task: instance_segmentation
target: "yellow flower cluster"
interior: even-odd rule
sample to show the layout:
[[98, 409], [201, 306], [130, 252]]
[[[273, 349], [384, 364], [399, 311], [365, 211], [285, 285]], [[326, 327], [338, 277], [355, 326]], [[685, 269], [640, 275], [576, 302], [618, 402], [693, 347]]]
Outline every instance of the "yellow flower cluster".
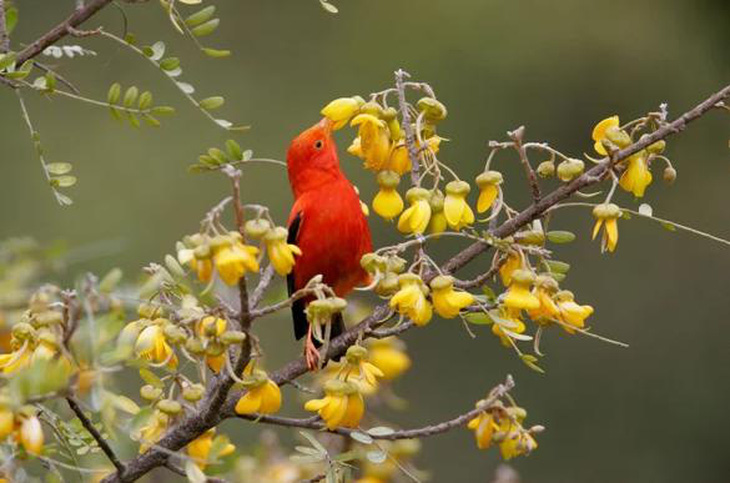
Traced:
[[450, 319], [457, 317], [462, 310], [474, 303], [474, 296], [467, 292], [455, 289], [453, 277], [444, 275], [438, 276], [431, 280], [430, 287], [426, 286], [419, 276], [413, 273], [405, 273], [398, 277], [398, 289], [390, 300], [390, 306], [403, 315], [409, 317], [416, 325], [423, 326], [431, 320], [434, 309], [441, 318]]
[[323, 398], [310, 400], [305, 403], [304, 410], [317, 412], [324, 422], [327, 428], [331, 430], [339, 427], [348, 428], [357, 428], [364, 414], [365, 408], [363, 396], [357, 383], [336, 378], [325, 382], [324, 387], [325, 396]]
[[[646, 189], [653, 179], [650, 169], [651, 160], [654, 156], [662, 154], [665, 148], [665, 141], [657, 141], [646, 148], [630, 156], [625, 163], [624, 170], [619, 180], [619, 185], [626, 191], [632, 193], [638, 198], [643, 197]], [[608, 154], [606, 146], [615, 150], [625, 148], [634, 143], [632, 136], [620, 127], [620, 121], [619, 116], [614, 115], [599, 122], [594, 128], [592, 135], [595, 151], [604, 156]]]
[[482, 412], [468, 423], [468, 428], [474, 431], [476, 441], [478, 449], [488, 449], [494, 443], [498, 444], [503, 459], [508, 460], [521, 455], [526, 455], [537, 449], [538, 445], [533, 435], [543, 429], [539, 426], [524, 430], [522, 423], [526, 417], [526, 411], [522, 408], [515, 406], [505, 408], [497, 405]]
[[291, 272], [295, 264], [295, 256], [300, 256], [303, 252], [295, 245], [287, 243], [288, 232], [285, 227], [273, 227], [267, 219], [253, 219], [244, 224], [244, 231], [247, 237], [261, 242], [261, 248], [245, 243], [243, 236], [237, 232], [232, 232], [211, 236], [199, 233], [186, 237], [178, 243], [177, 256], [179, 262], [190, 267], [196, 274], [199, 280], [204, 283], [210, 283], [214, 270], [226, 285], [236, 285], [246, 273], [259, 271], [261, 249], [265, 251], [276, 272], [283, 277]]

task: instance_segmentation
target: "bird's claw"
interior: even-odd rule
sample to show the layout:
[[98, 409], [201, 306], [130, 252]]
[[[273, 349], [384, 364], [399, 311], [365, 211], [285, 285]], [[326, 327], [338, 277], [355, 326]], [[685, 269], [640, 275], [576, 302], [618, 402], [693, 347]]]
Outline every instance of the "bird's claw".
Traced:
[[320, 355], [311, 338], [308, 337], [305, 344], [304, 354], [308, 370], [314, 372], [318, 370], [319, 363], [320, 359]]

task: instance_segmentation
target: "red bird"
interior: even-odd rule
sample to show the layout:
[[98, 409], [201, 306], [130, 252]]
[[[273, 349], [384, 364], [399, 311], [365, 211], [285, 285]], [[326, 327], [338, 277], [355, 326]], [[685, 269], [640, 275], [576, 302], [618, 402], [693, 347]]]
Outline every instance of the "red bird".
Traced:
[[[341, 171], [335, 142], [331, 135], [331, 122], [326, 118], [317, 124], [304, 131], [292, 141], [287, 154], [288, 177], [295, 201], [290, 214], [288, 224], [288, 243], [296, 244], [302, 252], [287, 280], [289, 295], [302, 288], [317, 274], [323, 275], [323, 282], [331, 287], [339, 297], [344, 297], [358, 285], [368, 283], [369, 276], [361, 267], [360, 260], [363, 255], [372, 251], [371, 234], [360, 204], [360, 199], [353, 186]], [[308, 367], [312, 370], [316, 368], [319, 356], [305, 312], [309, 300], [301, 299], [293, 304], [292, 309], [295, 336], [297, 340], [307, 335], [304, 351]], [[344, 325], [341, 314], [331, 321], [331, 338], [343, 333]]]

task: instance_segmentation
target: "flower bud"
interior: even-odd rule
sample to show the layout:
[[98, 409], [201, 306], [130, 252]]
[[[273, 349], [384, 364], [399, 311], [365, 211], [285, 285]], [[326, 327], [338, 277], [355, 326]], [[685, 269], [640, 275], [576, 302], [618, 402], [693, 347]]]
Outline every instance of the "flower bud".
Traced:
[[439, 121], [445, 119], [447, 115], [447, 108], [439, 101], [430, 97], [423, 97], [418, 101], [416, 106], [418, 110], [423, 112], [427, 120], [432, 121]]
[[214, 341], [209, 343], [205, 349], [205, 355], [213, 357], [219, 356], [225, 352], [226, 348], [223, 344], [218, 342]]
[[453, 287], [454, 281], [453, 277], [445, 275], [441, 275], [435, 277], [430, 283], [430, 287], [434, 290], [440, 290], [447, 289]]
[[557, 171], [558, 178], [565, 182], [568, 182], [582, 174], [585, 166], [583, 161], [578, 159], [570, 158], [558, 164]]
[[185, 349], [192, 354], [199, 355], [204, 353], [205, 349], [202, 343], [199, 339], [195, 338], [189, 338], [185, 343]]
[[524, 269], [517, 269], [512, 274], [512, 281], [519, 284], [529, 285], [535, 282], [536, 277], [535, 277], [534, 273], [528, 270]]
[[387, 258], [386, 264], [388, 272], [400, 273], [404, 270], [407, 264], [406, 260], [400, 257], [396, 256], [391, 256]]
[[549, 161], [544, 161], [539, 164], [537, 168], [537, 174], [542, 178], [549, 178], [554, 176], [556, 169], [555, 165], [553, 161], [547, 160]]
[[632, 140], [628, 133], [618, 128], [619, 127], [612, 126], [607, 129], [605, 133], [605, 137], [613, 144], [620, 148], [624, 148], [632, 144]]
[[455, 180], [448, 183], [445, 188], [447, 195], [461, 196], [464, 197], [469, 193], [471, 189], [468, 183], [464, 181]]
[[204, 397], [205, 391], [205, 387], [201, 384], [193, 384], [185, 387], [182, 391], [182, 397], [187, 401], [192, 402], [196, 402]]
[[46, 311], [38, 314], [35, 319], [36, 326], [48, 326], [63, 323], [63, 316], [60, 312], [54, 311]]
[[398, 291], [399, 286], [398, 281], [398, 277], [395, 273], [389, 272], [381, 279], [374, 289], [376, 294], [383, 296], [388, 296], [392, 295]]
[[[663, 153], [666, 147], [666, 143], [664, 140], [660, 140], [650, 145], [646, 148], [649, 153], [659, 155]], [[648, 134], [643, 134], [640, 140], [648, 137]]]
[[362, 268], [368, 272], [372, 273], [376, 271], [376, 270], [385, 271], [386, 263], [385, 259], [381, 256], [374, 253], [367, 253], [361, 257], [360, 263]]
[[144, 400], [152, 401], [156, 400], [162, 396], [162, 389], [155, 387], [151, 385], [147, 384], [140, 388], [140, 395]]
[[663, 173], [663, 178], [666, 183], [671, 184], [676, 180], [677, 174], [677, 172], [673, 167], [670, 166], [666, 167]]
[[346, 353], [346, 358], [348, 363], [353, 364], [357, 364], [368, 356], [368, 352], [366, 348], [358, 345], [354, 345], [349, 347]]
[[488, 185], [497, 185], [502, 184], [503, 180], [503, 176], [501, 172], [492, 170], [487, 170], [489, 171], [485, 171], [478, 176], [477, 175], [476, 182], [477, 186], [481, 188]]
[[223, 333], [220, 337], [221, 342], [227, 345], [234, 344], [239, 344], [243, 342], [247, 337], [245, 333], [240, 331], [228, 331]]
[[35, 337], [36, 333], [35, 329], [29, 324], [24, 322], [21, 322], [14, 325], [11, 332], [13, 338], [15, 338], [19, 340], [23, 340]]
[[369, 101], [364, 104], [360, 107], [360, 113], [372, 115], [380, 119], [382, 119], [384, 115], [384, 111], [382, 107], [377, 103], [373, 101]]
[[396, 189], [400, 181], [400, 176], [396, 172], [392, 171], [380, 171], [378, 174], [376, 179], [378, 184], [381, 188], [390, 189]]
[[247, 237], [256, 240], [260, 239], [266, 235], [271, 228], [271, 224], [268, 220], [261, 218], [257, 219], [249, 220], [244, 224], [244, 231]]
[[157, 409], [164, 413], [168, 415], [174, 415], [179, 414], [182, 410], [182, 405], [178, 401], [170, 399], [162, 399], [157, 404]]
[[185, 342], [187, 338], [187, 335], [184, 329], [175, 325], [171, 324], [166, 324], [164, 328], [163, 333], [167, 341], [175, 345], [180, 344]]
[[528, 231], [524, 231], [519, 233], [517, 237], [519, 243], [529, 245], [543, 245], [545, 241], [545, 235], [543, 231], [539, 230], [530, 230]]
[[212, 255], [211, 246], [207, 244], [198, 246], [194, 250], [194, 257], [199, 260], [209, 259]]

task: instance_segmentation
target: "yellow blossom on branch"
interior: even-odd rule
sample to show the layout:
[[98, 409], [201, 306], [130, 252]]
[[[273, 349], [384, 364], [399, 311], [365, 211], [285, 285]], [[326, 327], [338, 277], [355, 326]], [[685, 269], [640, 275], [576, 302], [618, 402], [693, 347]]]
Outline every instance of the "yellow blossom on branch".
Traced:
[[561, 320], [565, 323], [564, 328], [568, 333], [574, 333], [570, 326], [582, 329], [585, 327], [585, 319], [591, 315], [594, 311], [593, 307], [589, 305], [580, 305], [575, 302], [573, 292], [564, 290], [557, 293], [556, 298]]
[[389, 221], [396, 217], [403, 211], [404, 205], [402, 198], [396, 189], [400, 181], [399, 175], [393, 171], [381, 171], [377, 176], [377, 181], [380, 189], [373, 200], [373, 208], [378, 215]]
[[476, 417], [474, 419], [470, 420], [467, 427], [474, 431], [478, 449], [486, 449], [491, 446], [494, 433], [499, 427], [495, 421], [491, 413], [485, 411], [481, 413]]
[[444, 204], [445, 198], [443, 194], [440, 190], [437, 189], [431, 192], [429, 202], [432, 214], [428, 227], [429, 233], [437, 235], [444, 232], [448, 225], [444, 211]]
[[621, 216], [621, 212], [618, 206], [612, 203], [607, 204], [602, 204], [595, 206], [592, 213], [596, 221], [592, 235], [592, 239], [596, 238], [602, 227], [604, 228], [601, 244], [601, 248], [602, 252], [608, 251], [613, 252], [616, 248], [619, 236], [617, 220]]
[[272, 414], [280, 411], [282, 400], [281, 391], [277, 384], [272, 381], [264, 371], [260, 370], [254, 370], [248, 380], [244, 379], [246, 383], [247, 389], [246, 393], [240, 398], [235, 407], [236, 414], [251, 414], [255, 413], [266, 414]]
[[321, 114], [333, 122], [332, 129], [334, 130], [338, 130], [345, 126], [350, 119], [358, 113], [361, 106], [364, 102], [360, 97], [343, 97], [334, 100], [329, 103], [321, 110]]
[[500, 278], [504, 286], [507, 287], [510, 285], [512, 278], [512, 274], [517, 270], [521, 268], [523, 264], [522, 258], [519, 253], [515, 252], [510, 252], [506, 258], [501, 264], [499, 270]]
[[459, 230], [464, 227], [473, 224], [475, 220], [474, 214], [471, 208], [466, 201], [466, 197], [471, 189], [468, 183], [461, 181], [451, 181], [446, 186], [446, 195], [444, 203], [444, 212], [447, 221], [450, 227], [455, 230]]
[[619, 180], [619, 184], [625, 191], [633, 193], [636, 198], [640, 198], [644, 196], [645, 191], [648, 185], [652, 182], [653, 178], [648, 165], [648, 153], [644, 150], [629, 157], [626, 168]]
[[266, 246], [268, 256], [272, 265], [277, 273], [282, 276], [288, 275], [292, 270], [295, 264], [294, 255], [301, 256], [302, 252], [297, 245], [287, 243], [288, 232], [286, 228], [280, 227], [276, 227], [268, 232], [263, 239]]
[[619, 116], [615, 115], [600, 121], [594, 128], [592, 134], [592, 138], [594, 142], [594, 148], [597, 153], [604, 156], [608, 154], [602, 142], [606, 137], [606, 132], [611, 128], [617, 129], [620, 124]]
[[410, 205], [401, 215], [398, 222], [397, 229], [403, 233], [423, 234], [428, 226], [431, 215], [431, 208], [429, 203], [430, 195], [429, 191], [423, 188], [414, 187], [408, 190], [406, 194], [406, 198]]
[[408, 317], [417, 325], [422, 326], [427, 324], [432, 319], [432, 308], [426, 297], [428, 293], [428, 289], [419, 276], [411, 273], [405, 273], [398, 276], [399, 291], [390, 299], [390, 307], [396, 309], [399, 313]]
[[[209, 463], [210, 454], [214, 443], [215, 429], [210, 429], [188, 444], [187, 448], [187, 452], [197, 466], [203, 471]], [[218, 451], [216, 457], [224, 457], [234, 453], [236, 448], [233, 444], [225, 442], [227, 438], [222, 443], [218, 443], [221, 447]]]
[[391, 147], [391, 143], [386, 123], [372, 114], [363, 113], [354, 117], [350, 124], [359, 127], [358, 135], [359, 143], [359, 148], [350, 147], [357, 151], [365, 163], [365, 168], [376, 171], [380, 171], [386, 169], [390, 154]]
[[434, 309], [441, 317], [449, 319], [457, 317], [460, 311], [474, 303], [474, 296], [467, 292], [454, 289], [454, 279], [450, 276], [441, 275], [436, 277], [429, 283], [432, 290], [431, 296]]
[[304, 407], [307, 411], [316, 411], [324, 421], [327, 428], [331, 430], [339, 427], [350, 428], [354, 428], [358, 426], [364, 414], [364, 401], [355, 383], [342, 381], [334, 379], [327, 382], [324, 387], [325, 394], [324, 398], [307, 401]]
[[497, 171], [485, 171], [476, 178], [476, 183], [480, 191], [477, 203], [477, 210], [479, 213], [483, 213], [490, 209], [499, 195], [500, 187], [503, 181], [503, 177], [501, 173]]
[[369, 361], [381, 371], [385, 380], [392, 380], [402, 375], [405, 371], [409, 369], [412, 363], [410, 358], [405, 351], [402, 342], [394, 336], [381, 339], [371, 340], [368, 345], [369, 349]]
[[535, 276], [530, 270], [520, 269], [512, 272], [510, 284], [502, 303], [507, 308], [521, 310], [534, 310], [540, 308], [540, 301], [530, 290], [531, 286], [535, 281]]
[[214, 258], [215, 267], [222, 281], [228, 285], [235, 285], [246, 272], [256, 272], [260, 269], [257, 257], [259, 253], [259, 249], [254, 246], [247, 245], [238, 240], [225, 245], [215, 251]]

